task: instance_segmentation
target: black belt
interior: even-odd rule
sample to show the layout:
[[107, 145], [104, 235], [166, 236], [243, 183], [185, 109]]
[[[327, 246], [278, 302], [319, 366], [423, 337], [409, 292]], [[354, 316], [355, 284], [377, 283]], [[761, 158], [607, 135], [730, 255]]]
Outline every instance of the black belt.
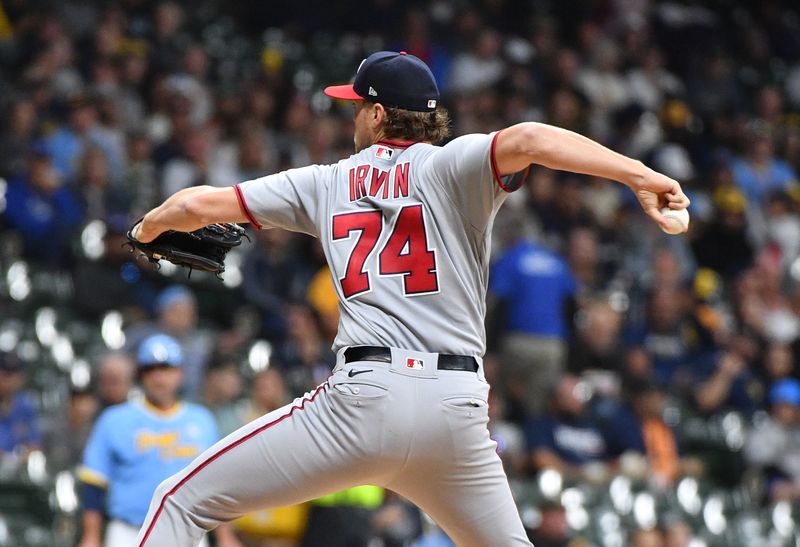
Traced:
[[[391, 363], [392, 359], [390, 349], [386, 347], [370, 346], [350, 346], [344, 352], [344, 359], [345, 363], [361, 361], [367, 361], [387, 363]], [[480, 369], [477, 360], [471, 356], [465, 356], [445, 354], [438, 354], [438, 364], [437, 368], [441, 370], [464, 371], [476, 372]]]

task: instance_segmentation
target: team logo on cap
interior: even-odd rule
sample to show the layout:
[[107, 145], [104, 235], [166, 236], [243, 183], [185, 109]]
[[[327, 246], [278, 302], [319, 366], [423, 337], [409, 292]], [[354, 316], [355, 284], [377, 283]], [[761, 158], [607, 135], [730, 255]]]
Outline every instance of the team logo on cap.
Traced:
[[392, 149], [380, 146], [375, 150], [375, 157], [379, 159], [387, 160], [391, 160], [394, 152]]
[[438, 102], [434, 99], [430, 99], [429, 101], [428, 99], [427, 106], [429, 108], [435, 108], [436, 106], [436, 102]]
[[424, 368], [424, 364], [422, 360], [421, 359], [413, 358], [408, 358], [407, 361], [407, 368], [413, 369], [416, 370], [421, 370]]

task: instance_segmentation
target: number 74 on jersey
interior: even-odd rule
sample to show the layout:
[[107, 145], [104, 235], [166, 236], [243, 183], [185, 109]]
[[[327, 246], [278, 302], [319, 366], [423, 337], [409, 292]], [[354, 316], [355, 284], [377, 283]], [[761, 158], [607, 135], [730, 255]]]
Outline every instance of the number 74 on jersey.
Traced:
[[392, 226], [386, 226], [382, 210], [369, 210], [344, 213], [333, 216], [332, 225], [332, 238], [334, 242], [356, 238], [351, 249], [344, 275], [339, 280], [344, 296], [349, 299], [372, 289], [371, 276], [375, 274], [365, 267], [366, 262], [378, 243], [385, 228], [391, 232], [378, 254], [378, 275], [383, 276], [403, 275], [403, 293], [408, 296], [436, 293], [439, 289], [437, 270], [436, 252], [429, 247], [422, 203], [401, 207]]

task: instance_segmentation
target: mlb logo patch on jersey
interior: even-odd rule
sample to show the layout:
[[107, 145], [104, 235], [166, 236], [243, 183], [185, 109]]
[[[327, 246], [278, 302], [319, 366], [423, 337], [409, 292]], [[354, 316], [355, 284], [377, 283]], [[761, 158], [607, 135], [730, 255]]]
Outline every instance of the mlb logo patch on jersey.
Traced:
[[422, 360], [420, 359], [412, 358], [408, 358], [407, 361], [407, 368], [410, 368], [416, 370], [423, 370], [424, 368], [424, 364]]
[[386, 160], [391, 160], [394, 152], [393, 149], [381, 146], [378, 146], [375, 152], [376, 158]]

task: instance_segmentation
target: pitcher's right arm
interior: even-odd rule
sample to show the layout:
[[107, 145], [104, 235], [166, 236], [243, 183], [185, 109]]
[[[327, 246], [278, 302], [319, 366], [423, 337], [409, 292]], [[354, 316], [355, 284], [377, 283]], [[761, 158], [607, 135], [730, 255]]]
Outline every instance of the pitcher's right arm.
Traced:
[[494, 153], [497, 170], [501, 176], [515, 173], [535, 163], [552, 169], [567, 171], [615, 180], [631, 188], [646, 213], [663, 228], [669, 224], [660, 211], [663, 206], [681, 210], [690, 204], [677, 181], [647, 167], [641, 162], [618, 153], [588, 138], [571, 131], [542, 123], [524, 122], [505, 129], [498, 135]]

